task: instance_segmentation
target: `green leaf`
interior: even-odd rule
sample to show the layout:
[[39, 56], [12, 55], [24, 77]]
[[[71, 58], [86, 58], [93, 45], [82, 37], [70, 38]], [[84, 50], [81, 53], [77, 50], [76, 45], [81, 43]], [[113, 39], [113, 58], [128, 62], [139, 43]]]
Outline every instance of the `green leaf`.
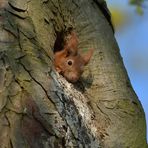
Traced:
[[137, 6], [136, 8], [136, 12], [140, 15], [143, 15], [143, 10], [141, 6]]

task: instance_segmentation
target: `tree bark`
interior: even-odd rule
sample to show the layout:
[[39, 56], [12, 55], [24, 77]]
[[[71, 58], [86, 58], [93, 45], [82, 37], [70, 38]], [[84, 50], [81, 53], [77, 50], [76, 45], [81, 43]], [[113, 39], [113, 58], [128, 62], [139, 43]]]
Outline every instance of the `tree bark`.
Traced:
[[[0, 4], [0, 93], [0, 138], [1, 148], [46, 148], [75, 147], [89, 147], [96, 148], [100, 147], [107, 148], [146, 148], [146, 128], [144, 111], [131, 85], [122, 61], [116, 41], [114, 36], [106, 6], [103, 0], [39, 0], [1, 0]], [[86, 50], [90, 48], [94, 48], [95, 52], [80, 81], [75, 84], [70, 84], [61, 76], [55, 72], [53, 65], [53, 48], [57, 37], [57, 33], [67, 29], [72, 27], [77, 33], [79, 40], [79, 49]]]

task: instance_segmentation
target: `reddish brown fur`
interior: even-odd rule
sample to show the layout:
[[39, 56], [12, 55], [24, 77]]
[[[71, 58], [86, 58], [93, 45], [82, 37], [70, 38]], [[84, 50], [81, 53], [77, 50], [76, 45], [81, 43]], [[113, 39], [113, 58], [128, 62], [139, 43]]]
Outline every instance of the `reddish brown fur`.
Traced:
[[68, 36], [64, 46], [64, 49], [55, 52], [54, 63], [56, 70], [62, 75], [70, 82], [74, 83], [75, 82], [79, 79], [82, 74], [84, 70], [84, 66], [88, 63], [93, 53], [93, 49], [91, 49], [85, 54], [80, 54], [78, 50], [78, 39], [75, 32], [70, 32], [72, 33]]
[[78, 39], [76, 33], [72, 31], [66, 38], [65, 41], [64, 49], [68, 51], [71, 55], [76, 55], [78, 52]]

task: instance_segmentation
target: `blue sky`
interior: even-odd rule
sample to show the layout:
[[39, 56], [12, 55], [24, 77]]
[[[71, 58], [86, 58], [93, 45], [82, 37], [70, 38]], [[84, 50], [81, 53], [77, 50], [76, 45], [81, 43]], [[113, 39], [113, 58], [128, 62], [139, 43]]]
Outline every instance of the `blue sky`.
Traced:
[[[128, 72], [129, 77], [133, 87], [137, 95], [143, 106], [145, 112], [147, 123], [148, 126], [148, 18], [148, 3], [145, 3], [144, 14], [143, 16], [139, 16], [135, 11], [135, 7], [131, 6], [128, 4], [128, 0], [107, 0], [108, 7], [113, 6], [118, 6], [127, 16], [130, 20], [129, 23], [124, 26], [118, 30], [117, 31], [115, 35], [120, 49], [121, 55], [123, 58], [124, 63], [126, 68]], [[148, 130], [147, 128], [147, 132], [148, 134]]]

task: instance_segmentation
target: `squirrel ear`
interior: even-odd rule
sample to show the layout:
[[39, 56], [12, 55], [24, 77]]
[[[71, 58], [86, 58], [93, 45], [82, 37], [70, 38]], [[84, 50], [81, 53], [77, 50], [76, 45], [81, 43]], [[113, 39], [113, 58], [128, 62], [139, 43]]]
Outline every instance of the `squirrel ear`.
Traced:
[[84, 61], [84, 65], [87, 65], [91, 58], [93, 54], [94, 50], [93, 48], [90, 49], [86, 52], [88, 53], [83, 54], [82, 57]]
[[77, 55], [78, 51], [78, 38], [75, 32], [73, 30], [67, 37], [67, 41], [66, 39], [64, 49], [71, 55]]
[[59, 60], [59, 58], [62, 58], [60, 57], [64, 58], [68, 56], [69, 54], [69, 50], [65, 48], [57, 52], [55, 52], [55, 58]]

